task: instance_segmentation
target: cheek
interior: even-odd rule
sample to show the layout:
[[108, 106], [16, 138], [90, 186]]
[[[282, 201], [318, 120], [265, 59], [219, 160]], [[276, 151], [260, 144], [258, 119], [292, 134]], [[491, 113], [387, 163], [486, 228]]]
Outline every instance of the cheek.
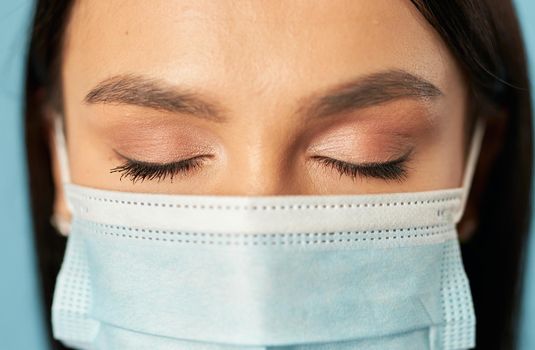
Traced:
[[427, 141], [426, 139], [420, 148], [418, 157], [414, 159], [415, 177], [411, 179], [413, 188], [434, 189], [460, 187], [464, 164], [463, 155], [463, 146], [464, 138], [462, 122], [462, 115], [458, 117], [451, 115], [452, 118], [440, 124], [439, 132], [435, 133]]
[[460, 180], [462, 160], [458, 151], [457, 142], [452, 141], [455, 137], [453, 136], [449, 138], [444, 138], [444, 141], [437, 142], [422, 149], [420, 156], [415, 161], [413, 166], [417, 171], [411, 180], [413, 188], [431, 189], [450, 188], [458, 187], [462, 184]]

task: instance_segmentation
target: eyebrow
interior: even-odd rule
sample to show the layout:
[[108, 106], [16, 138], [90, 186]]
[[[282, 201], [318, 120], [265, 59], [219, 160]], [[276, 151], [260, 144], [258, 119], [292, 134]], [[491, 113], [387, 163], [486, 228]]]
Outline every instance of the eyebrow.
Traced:
[[[296, 113], [309, 118], [321, 118], [385, 103], [401, 99], [410, 99], [429, 100], [443, 95], [442, 91], [432, 83], [418, 76], [403, 70], [394, 69], [370, 74], [341, 84], [329, 89], [321, 94], [317, 93], [300, 100]], [[84, 98], [84, 102], [88, 104], [121, 104], [132, 105], [188, 115], [218, 122], [223, 122], [227, 120], [225, 108], [207, 96], [188, 88], [179, 88], [159, 79], [130, 74], [122, 74], [104, 80], [90, 90]]]
[[335, 115], [345, 112], [352, 111], [401, 99], [405, 99], [430, 100], [443, 95], [442, 91], [432, 83], [422, 78], [403, 70], [389, 70], [367, 75], [339, 85], [330, 89], [321, 96], [313, 95], [303, 100], [299, 108], [300, 113], [308, 116], [312, 118], [317, 118]]
[[180, 113], [221, 122], [225, 120], [223, 113], [222, 108], [205, 96], [188, 88], [179, 88], [159, 79], [130, 74], [124, 74], [111, 77], [101, 82], [88, 93], [84, 98], [84, 102], [90, 104], [95, 104], [99, 103], [108, 104], [123, 104], [144, 107], [176, 113]]

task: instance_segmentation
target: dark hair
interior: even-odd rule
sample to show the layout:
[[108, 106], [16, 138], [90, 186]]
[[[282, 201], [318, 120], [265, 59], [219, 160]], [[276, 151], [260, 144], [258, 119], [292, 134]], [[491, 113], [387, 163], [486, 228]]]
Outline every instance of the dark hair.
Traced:
[[[499, 137], [500, 148], [482, 188], [483, 196], [478, 211], [479, 225], [472, 239], [462, 245], [463, 261], [469, 278], [475, 305], [477, 324], [477, 346], [482, 349], [512, 349], [515, 345], [524, 256], [524, 249], [529, 227], [532, 162], [531, 105], [525, 51], [517, 17], [512, 2], [507, 0], [411, 0], [414, 5], [441, 36], [466, 74], [472, 99], [471, 118], [478, 114], [492, 114], [497, 111], [502, 111], [504, 125], [502, 134], [490, 134], [485, 137]], [[27, 66], [26, 99], [26, 138], [34, 228], [46, 315], [49, 319], [55, 281], [63, 257], [66, 241], [50, 226], [54, 194], [47, 134], [48, 125], [43, 112], [50, 104], [61, 109], [61, 85], [60, 72], [63, 35], [73, 1], [59, 0], [40, 0], [36, 8]], [[56, 349], [64, 349], [62, 345], [50, 338]]]

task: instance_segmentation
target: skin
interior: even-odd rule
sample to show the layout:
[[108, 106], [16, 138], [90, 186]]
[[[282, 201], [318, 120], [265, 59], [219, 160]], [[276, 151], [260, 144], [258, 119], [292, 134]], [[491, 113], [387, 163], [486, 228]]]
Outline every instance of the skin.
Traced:
[[[245, 195], [322, 194], [351, 194], [422, 191], [461, 186], [466, 151], [467, 84], [460, 67], [440, 37], [408, 0], [348, 1], [190, 1], [186, 0], [122, 1], [82, 1], [76, 3], [67, 27], [61, 72], [68, 151], [72, 183], [109, 190], [179, 194]], [[433, 97], [402, 97], [321, 118], [313, 118], [310, 108], [314, 99], [346, 83], [389, 70], [408, 72], [435, 86], [442, 93]], [[154, 79], [177, 91], [194, 91], [209, 99], [225, 117], [223, 121], [125, 103], [100, 101], [88, 104], [86, 95], [106, 79], [127, 74]], [[210, 155], [201, 167], [185, 175], [135, 182], [118, 172], [109, 172], [126, 161], [121, 155], [144, 162], [169, 163], [200, 155]], [[391, 161], [409, 153], [403, 180], [343, 175], [313, 157], [322, 156], [356, 164]], [[63, 196], [56, 156], [53, 152], [57, 197], [54, 209], [61, 215], [68, 216]]]

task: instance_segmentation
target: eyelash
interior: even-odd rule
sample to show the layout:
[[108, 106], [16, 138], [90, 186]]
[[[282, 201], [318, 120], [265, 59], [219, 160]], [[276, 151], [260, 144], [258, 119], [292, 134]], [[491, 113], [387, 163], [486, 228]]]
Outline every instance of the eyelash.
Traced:
[[327, 157], [319, 156], [312, 157], [313, 159], [317, 159], [319, 162], [326, 166], [336, 170], [340, 173], [340, 177], [344, 175], [348, 176], [353, 180], [359, 177], [372, 178], [376, 178], [387, 181], [394, 180], [400, 182], [404, 181], [408, 175], [408, 168], [407, 164], [411, 151], [399, 158], [385, 162], [375, 162], [356, 164], [350, 163]]
[[[206, 155], [189, 158], [171, 163], [160, 164], [141, 161], [125, 158], [125, 162], [121, 165], [114, 168], [110, 169], [110, 173], [121, 173], [120, 180], [124, 178], [129, 178], [133, 183], [154, 180], [161, 181], [168, 177], [172, 181], [175, 176], [180, 174], [184, 176], [192, 172], [201, 168], [205, 160], [212, 156]], [[409, 158], [411, 151], [399, 158], [385, 162], [375, 162], [359, 164], [354, 164], [327, 157], [319, 156], [310, 157], [317, 160], [322, 164], [338, 171], [341, 178], [344, 174], [354, 180], [358, 177], [375, 178], [381, 179], [386, 181], [393, 180], [401, 182], [407, 178], [407, 168], [406, 164]]]
[[180, 174], [185, 175], [202, 167], [202, 163], [211, 156], [204, 155], [206, 156], [198, 156], [182, 160], [176, 162], [160, 164], [141, 161], [125, 158], [125, 162], [121, 165], [111, 169], [109, 173], [121, 173], [120, 180], [124, 177], [130, 178], [133, 183], [153, 180], [161, 181], [168, 177], [172, 181], [175, 176]]

